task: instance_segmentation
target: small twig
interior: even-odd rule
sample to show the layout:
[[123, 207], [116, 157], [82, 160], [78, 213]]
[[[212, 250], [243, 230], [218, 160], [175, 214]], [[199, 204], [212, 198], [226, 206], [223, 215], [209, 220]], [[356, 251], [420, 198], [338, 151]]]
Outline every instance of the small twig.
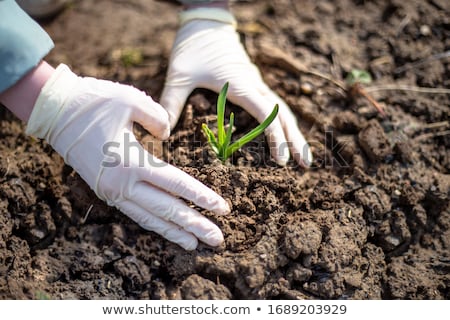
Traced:
[[259, 44], [260, 46], [260, 50], [258, 50], [259, 59], [263, 62], [272, 65], [276, 64], [285, 69], [294, 73], [300, 73], [309, 74], [323, 79], [328, 81], [332, 83], [341, 89], [347, 92], [347, 88], [345, 84], [341, 82], [334, 79], [330, 76], [317, 71], [310, 70], [297, 59], [294, 57], [284, 52], [280, 49], [270, 45], [264, 42], [263, 42]]
[[442, 88], [438, 88], [420, 87], [407, 85], [393, 84], [388, 84], [384, 85], [380, 85], [367, 87], [364, 89], [368, 92], [385, 91], [393, 90], [406, 91], [410, 91], [423, 93], [440, 94], [450, 94], [450, 89]]
[[371, 61], [370, 61], [369, 65], [371, 66], [375, 66], [392, 63], [392, 57], [387, 55], [383, 56], [382, 56]]
[[422, 125], [417, 129], [434, 129], [443, 127], [447, 127], [450, 124], [449, 121], [439, 121], [441, 122], [436, 122]]
[[85, 215], [81, 220], [81, 224], [84, 224], [87, 220], [89, 215], [93, 208], [93, 204], [91, 204], [88, 209]]
[[409, 126], [405, 128], [405, 132], [407, 132], [411, 134], [417, 133], [421, 131], [428, 130], [442, 129], [446, 128], [450, 125], [450, 121], [439, 121], [441, 122], [428, 123], [416, 125]]
[[368, 93], [359, 83], [357, 83], [353, 85], [352, 90], [353, 90], [360, 95], [367, 99], [377, 110], [380, 114], [384, 116], [386, 115], [381, 105], [369, 94]]
[[331, 56], [332, 65], [331, 66], [331, 74], [334, 78], [335, 79], [339, 79], [339, 75], [342, 74], [342, 70], [340, 60], [339, 62], [339, 57], [334, 53], [332, 53]]
[[398, 36], [409, 23], [411, 21], [411, 17], [408, 13], [402, 20], [396, 30], [396, 33]]
[[401, 73], [407, 70], [412, 69], [431, 62], [449, 57], [450, 57], [450, 50], [443, 52], [432, 55], [428, 57], [412, 63], [409, 63], [395, 69], [394, 72], [395, 74]]
[[444, 131], [435, 132], [431, 133], [428, 133], [420, 135], [413, 139], [413, 140], [417, 142], [418, 141], [422, 141], [426, 140], [430, 138], [434, 138], [435, 137], [448, 135], [450, 134], [450, 130], [446, 130]]
[[347, 89], [346, 85], [340, 82], [325, 74], [311, 70], [306, 70], [303, 72], [326, 80], [332, 83], [341, 89], [345, 91], [347, 91]]
[[406, 131], [411, 134], [416, 133], [420, 131], [427, 130], [439, 129], [448, 127], [450, 123], [449, 121], [442, 121], [438, 122], [421, 124], [416, 124], [409, 126], [405, 127], [405, 131]]
[[9, 157], [6, 158], [7, 166], [6, 170], [2, 178], [6, 177], [8, 175], [10, 167], [10, 162]]

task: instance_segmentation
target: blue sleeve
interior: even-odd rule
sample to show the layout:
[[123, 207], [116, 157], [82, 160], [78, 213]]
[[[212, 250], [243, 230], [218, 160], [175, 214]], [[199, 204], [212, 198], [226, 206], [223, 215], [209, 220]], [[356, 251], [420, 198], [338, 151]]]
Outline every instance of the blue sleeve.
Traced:
[[0, 0], [0, 93], [4, 91], [13, 85], [31, 70], [43, 59], [54, 46], [53, 42], [47, 33], [31, 18], [18, 6], [14, 0]]

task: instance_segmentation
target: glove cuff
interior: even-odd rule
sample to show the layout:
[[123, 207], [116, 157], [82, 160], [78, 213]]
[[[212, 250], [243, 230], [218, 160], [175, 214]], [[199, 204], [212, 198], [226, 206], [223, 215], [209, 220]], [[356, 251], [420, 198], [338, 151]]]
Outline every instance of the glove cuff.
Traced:
[[194, 9], [183, 11], [179, 14], [180, 25], [183, 26], [187, 23], [193, 20], [208, 20], [217, 21], [225, 23], [230, 24], [236, 29], [237, 25], [237, 21], [231, 12], [225, 9], [217, 8], [197, 8]]
[[61, 63], [43, 87], [36, 101], [32, 112], [28, 121], [25, 133], [40, 138], [44, 139], [51, 143], [49, 140], [52, 128], [53, 128], [58, 118], [67, 98], [68, 94], [64, 94], [70, 91], [76, 84], [78, 80], [78, 76], [71, 71], [68, 66]]

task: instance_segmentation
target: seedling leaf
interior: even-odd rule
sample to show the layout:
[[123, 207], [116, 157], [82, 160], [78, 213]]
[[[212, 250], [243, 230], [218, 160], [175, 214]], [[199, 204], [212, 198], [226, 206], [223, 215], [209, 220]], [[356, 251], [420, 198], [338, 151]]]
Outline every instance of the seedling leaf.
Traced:
[[226, 96], [228, 88], [228, 81], [223, 87], [219, 95], [217, 103], [217, 112], [218, 142], [219, 146], [223, 145], [224, 143], [225, 138], [224, 119], [225, 110]]
[[246, 134], [228, 147], [227, 150], [225, 157], [227, 158], [236, 151], [246, 144], [251, 141], [264, 132], [265, 129], [270, 125], [277, 115], [279, 110], [279, 108], [278, 104], [276, 104], [270, 115], [261, 123], [255, 128]]
[[[226, 151], [231, 142], [232, 128], [233, 130], [234, 120], [234, 113], [231, 113], [230, 116], [229, 126], [227, 131], [223, 147], [222, 154], [225, 154], [226, 157]], [[226, 161], [226, 158], [225, 159]]]
[[217, 141], [217, 140], [214, 134], [204, 122], [202, 125], [202, 128], [204, 133], [207, 138], [208, 142], [215, 153], [218, 154], [219, 152], [219, 147]]
[[204, 122], [202, 125], [202, 129], [210, 146], [220, 160], [224, 162], [237, 150], [260, 135], [270, 125], [277, 115], [279, 108], [277, 103], [269, 116], [255, 128], [236, 141], [231, 144], [231, 139], [234, 122], [234, 113], [230, 114], [229, 126], [225, 132], [224, 120], [226, 97], [228, 87], [228, 83], [225, 83], [219, 95], [217, 102], [217, 138], [210, 128]]
[[369, 72], [368, 72], [364, 70], [354, 69], [347, 75], [346, 80], [347, 84], [351, 86], [357, 83], [365, 84], [369, 84], [372, 82], [372, 78]]

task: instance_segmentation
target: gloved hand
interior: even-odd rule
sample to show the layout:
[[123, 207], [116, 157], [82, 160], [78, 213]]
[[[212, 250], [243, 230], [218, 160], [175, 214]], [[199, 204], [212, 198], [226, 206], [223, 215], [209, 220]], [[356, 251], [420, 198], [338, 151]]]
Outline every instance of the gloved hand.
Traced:
[[[225, 83], [229, 81], [228, 100], [242, 107], [260, 122], [266, 118], [278, 102], [280, 107], [278, 116], [266, 130], [266, 136], [269, 142], [272, 157], [281, 165], [285, 165], [290, 156], [289, 149], [298, 163], [306, 167], [312, 163], [312, 154], [304, 137], [298, 128], [295, 116], [285, 102], [265, 84], [258, 69], [250, 60], [240, 41], [239, 36], [235, 29], [235, 20], [231, 13], [225, 9], [211, 8], [201, 8], [184, 11], [180, 14], [181, 26], [176, 36], [171, 54], [168, 72], [160, 103], [167, 110], [172, 128], [176, 125], [186, 100], [190, 93], [196, 88], [204, 88], [219, 92]], [[286, 142], [290, 142], [288, 148]]]
[[156, 158], [145, 150], [137, 141], [132, 130], [133, 122], [139, 122], [157, 138], [166, 139], [170, 132], [167, 113], [162, 107], [136, 88], [107, 81], [80, 77], [71, 72], [67, 66], [60, 65], [45, 84], [36, 102], [28, 123], [26, 133], [41, 138], [45, 138], [59, 154], [63, 156], [66, 163], [73, 167], [95, 192], [99, 198], [116, 207], [144, 228], [155, 232], [189, 250], [196, 249], [199, 240], [215, 247], [223, 242], [223, 235], [218, 227], [178, 197], [191, 201], [199, 206], [219, 214], [229, 213], [229, 207], [225, 200], [210, 189], [184, 172]]

